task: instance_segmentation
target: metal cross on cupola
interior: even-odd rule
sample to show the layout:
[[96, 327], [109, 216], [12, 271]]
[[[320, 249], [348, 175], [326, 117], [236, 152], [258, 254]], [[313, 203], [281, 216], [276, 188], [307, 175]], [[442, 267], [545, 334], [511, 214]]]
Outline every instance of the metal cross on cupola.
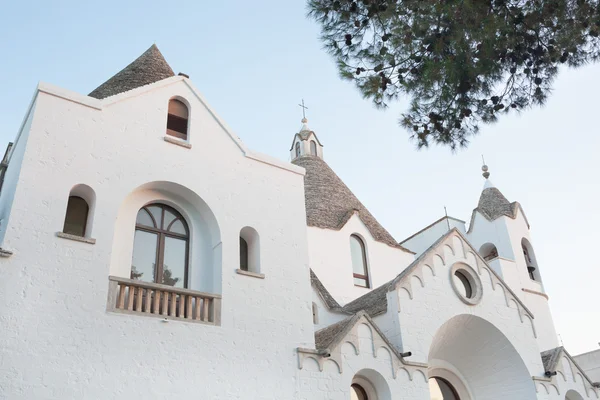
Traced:
[[302, 108], [303, 116], [303, 124], [305, 119], [306, 120], [305, 110], [309, 109], [307, 108], [309, 107], [306, 107], [303, 99], [302, 98], [302, 103], [297, 105], [300, 106]]

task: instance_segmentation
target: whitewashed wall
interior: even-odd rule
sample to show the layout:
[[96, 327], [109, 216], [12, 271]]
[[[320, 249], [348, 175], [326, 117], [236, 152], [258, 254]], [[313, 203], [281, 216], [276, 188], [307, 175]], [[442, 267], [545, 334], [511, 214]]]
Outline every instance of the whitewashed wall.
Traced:
[[[339, 231], [329, 230], [312, 227], [308, 227], [309, 258], [310, 266], [335, 299], [341, 304], [345, 304], [394, 278], [415, 259], [413, 254], [374, 240], [370, 233], [356, 213], [349, 220]], [[371, 289], [354, 286], [352, 264], [350, 249], [350, 238], [351, 234], [356, 234], [363, 239], [366, 249], [369, 274], [371, 282]]]
[[[3, 276], [0, 284], [1, 358], [4, 367], [0, 379], [0, 399], [109, 399], [170, 397], [177, 398], [247, 399], [250, 392], [255, 399], [288, 398], [296, 389], [297, 361], [294, 348], [314, 346], [304, 206], [303, 170], [250, 153], [234, 138], [229, 137], [224, 127], [182, 79], [177, 77], [102, 102], [56, 89], [62, 98], [40, 91], [16, 191], [8, 229], [2, 245], [14, 251], [13, 257], [0, 260]], [[221, 281], [209, 284], [222, 294], [222, 327], [106, 313], [106, 304], [109, 272], [127, 277], [131, 253], [133, 212], [143, 202], [166, 198], [191, 215], [204, 212], [190, 192], [206, 203], [218, 225], [217, 247], [221, 258], [211, 260]], [[54, 234], [62, 229], [68, 193], [74, 185], [84, 183], [93, 188], [97, 199], [92, 236], [97, 240], [94, 245], [59, 238]], [[168, 99], [176, 94], [191, 103], [190, 150], [164, 141]], [[239, 262], [238, 235], [243, 226], [255, 227], [261, 238], [261, 271], [266, 276], [264, 280], [235, 274]], [[202, 288], [203, 276], [195, 275], [199, 268], [206, 272], [197, 233], [192, 233], [192, 289]], [[208, 226], [212, 217], [201, 215], [190, 219], [194, 230], [204, 217]], [[127, 226], [122, 236], [114, 233]]]

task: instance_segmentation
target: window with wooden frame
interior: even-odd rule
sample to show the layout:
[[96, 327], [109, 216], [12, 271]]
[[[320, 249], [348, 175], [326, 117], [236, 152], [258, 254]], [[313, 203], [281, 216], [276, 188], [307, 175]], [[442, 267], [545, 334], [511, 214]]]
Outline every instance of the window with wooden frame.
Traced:
[[171, 99], [169, 102], [167, 124], [167, 134], [176, 137], [180, 139], [187, 140], [189, 111], [188, 108], [182, 101], [175, 99]]
[[354, 282], [355, 286], [369, 288], [370, 286], [367, 263], [366, 248], [362, 239], [356, 235], [350, 235], [350, 245]]
[[183, 216], [173, 208], [163, 204], [150, 204], [140, 209], [137, 215], [131, 271], [130, 278], [182, 288], [187, 288], [189, 261], [189, 228]]
[[88, 220], [89, 206], [87, 202], [82, 197], [76, 196], [69, 196], [63, 229], [63, 233], [84, 237], [86, 233], [87, 221]]

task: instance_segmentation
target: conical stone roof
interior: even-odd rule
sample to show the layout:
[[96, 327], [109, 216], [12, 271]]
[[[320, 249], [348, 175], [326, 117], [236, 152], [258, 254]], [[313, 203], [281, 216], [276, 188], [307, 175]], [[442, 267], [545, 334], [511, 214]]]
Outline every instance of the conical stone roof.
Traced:
[[291, 162], [306, 169], [305, 182], [305, 197], [307, 220], [307, 225], [320, 228], [336, 230], [341, 229], [356, 212], [375, 240], [400, 249], [410, 252], [399, 244], [392, 236], [374, 217], [334, 172], [325, 161], [318, 157], [312, 156], [302, 156]]
[[511, 218], [515, 217], [517, 202], [510, 203], [506, 198], [496, 187], [487, 187], [482, 192], [476, 210], [482, 214], [489, 220], [494, 220], [502, 216], [506, 216]]
[[98, 99], [102, 99], [135, 89], [173, 76], [175, 75], [173, 71], [155, 44], [153, 44], [148, 50], [118, 73], [102, 84], [88, 95]]

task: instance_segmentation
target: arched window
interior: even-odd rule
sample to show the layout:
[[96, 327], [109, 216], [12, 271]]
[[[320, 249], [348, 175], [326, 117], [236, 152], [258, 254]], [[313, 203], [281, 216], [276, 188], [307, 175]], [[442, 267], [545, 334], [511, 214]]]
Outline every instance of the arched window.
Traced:
[[239, 269], [245, 271], [257, 273], [260, 273], [260, 239], [258, 233], [254, 228], [248, 227], [244, 227], [240, 232], [240, 265]]
[[498, 257], [498, 253], [497, 249], [495, 245], [491, 243], [484, 243], [486, 244], [482, 245], [479, 251], [480, 255], [485, 259], [483, 260], [490, 261]]
[[310, 152], [312, 156], [317, 156], [317, 149], [316, 142], [313, 140], [311, 140], [310, 143]]
[[186, 221], [181, 214], [171, 207], [163, 204], [150, 204], [140, 209], [137, 215], [131, 271], [131, 279], [135, 279], [183, 288], [187, 288], [188, 273], [189, 231]]
[[91, 238], [91, 234], [93, 222], [93, 216], [95, 205], [95, 193], [92, 188], [84, 184], [77, 184], [70, 190], [62, 232], [66, 234], [87, 238]]
[[187, 140], [188, 124], [189, 113], [188, 108], [182, 101], [175, 99], [170, 99], [168, 109], [167, 130], [167, 134], [181, 139]]
[[449, 382], [444, 379], [438, 377], [434, 377], [429, 379], [429, 383], [430, 397], [431, 400], [460, 400], [459, 396], [454, 388]]
[[537, 281], [538, 280], [539, 272], [536, 272], [537, 268], [537, 264], [534, 252], [531, 245], [527, 239], [523, 237], [521, 244], [524, 257], [530, 279]]
[[67, 209], [64, 223], [63, 232], [64, 233], [82, 237], [85, 237], [89, 208], [87, 202], [81, 197], [71, 195], [68, 200]]
[[369, 399], [365, 390], [363, 387], [357, 384], [352, 384], [351, 387], [351, 394], [350, 399], [353, 400], [369, 400]]
[[246, 240], [241, 237], [240, 238], [240, 270], [247, 271], [248, 271], [248, 245], [246, 241]]
[[296, 141], [295, 150], [296, 157], [299, 157], [300, 155], [300, 144], [301, 143], [297, 142]]
[[312, 308], [313, 324], [318, 324], [318, 307], [316, 303], [314, 301], [312, 304]]
[[370, 288], [368, 273], [366, 253], [366, 249], [363, 240], [356, 235], [350, 235], [350, 245], [354, 282], [355, 286]]

